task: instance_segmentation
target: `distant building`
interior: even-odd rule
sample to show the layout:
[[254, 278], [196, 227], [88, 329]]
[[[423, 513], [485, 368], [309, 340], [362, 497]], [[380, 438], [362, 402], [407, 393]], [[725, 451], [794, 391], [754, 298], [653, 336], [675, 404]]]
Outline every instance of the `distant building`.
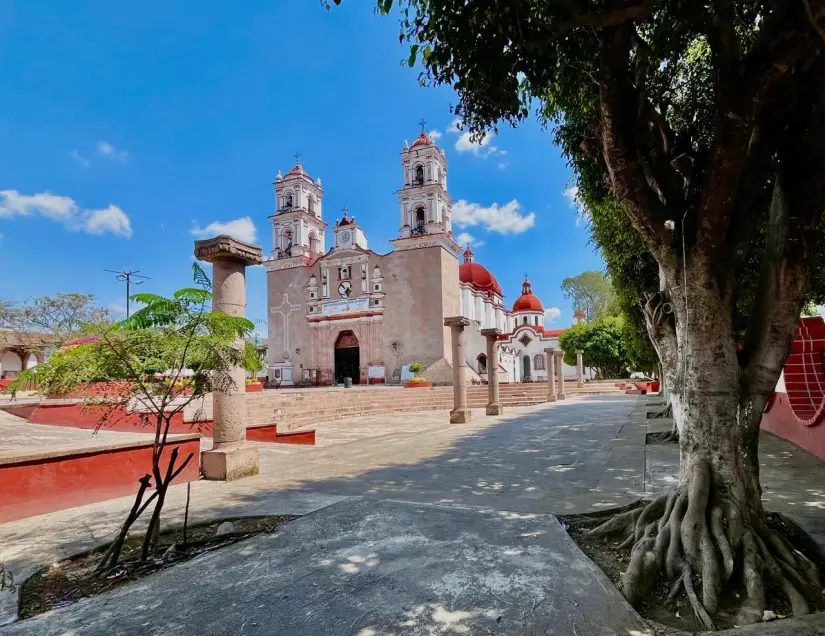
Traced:
[[0, 386], [6, 385], [18, 377], [21, 371], [31, 368], [43, 362], [54, 349], [56, 340], [48, 334], [33, 332], [5, 330], [0, 330]]
[[[503, 293], [493, 274], [475, 261], [472, 250], [465, 249], [459, 266], [461, 251], [452, 231], [451, 200], [447, 188], [447, 156], [423, 131], [410, 147], [405, 143], [400, 157], [404, 183], [399, 191], [399, 229], [391, 251], [383, 255], [370, 250], [365, 230], [347, 210], [333, 225], [332, 245], [327, 250], [323, 217], [323, 192], [320, 179], [313, 180], [298, 162], [285, 176], [279, 172], [275, 180], [275, 213], [271, 216], [273, 253], [267, 262], [268, 324], [267, 358], [270, 378], [285, 387], [302, 381], [326, 385], [350, 376], [355, 383], [400, 382], [406, 365], [416, 362], [425, 365], [424, 375], [435, 384], [452, 382], [452, 354], [449, 329], [443, 325], [446, 317], [462, 315], [470, 319], [466, 349], [473, 382], [485, 380], [490, 367], [496, 369], [502, 381], [546, 380], [545, 347], [558, 347], [558, 331], [544, 332], [544, 311], [539, 299], [532, 294], [528, 280], [511, 311], [503, 303]], [[486, 343], [479, 330], [495, 326], [503, 331], [499, 361], [486, 360]], [[565, 367], [565, 375], [575, 377], [575, 367]]]

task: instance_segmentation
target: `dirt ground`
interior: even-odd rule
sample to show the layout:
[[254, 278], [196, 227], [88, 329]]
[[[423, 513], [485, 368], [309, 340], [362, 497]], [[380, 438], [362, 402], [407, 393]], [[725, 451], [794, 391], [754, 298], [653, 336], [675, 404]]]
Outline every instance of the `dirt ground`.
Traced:
[[[119, 565], [101, 573], [95, 571], [108, 545], [88, 553], [58, 562], [37, 572], [27, 579], [22, 587], [20, 601], [20, 619], [26, 619], [51, 610], [67, 606], [83, 598], [97, 595], [126, 583], [260, 534], [272, 532], [281, 525], [298, 517], [291, 516], [271, 516], [237, 519], [221, 519], [209, 523], [189, 526], [184, 543], [183, 528], [170, 528], [161, 533], [159, 542], [146, 561], [139, 560], [143, 534], [127, 537]], [[217, 531], [220, 524], [228, 521], [232, 523], [232, 531], [218, 536]]]
[[[610, 517], [600, 514], [567, 517], [563, 519], [570, 535], [584, 553], [598, 565], [617, 587], [630, 560], [631, 547], [625, 548], [619, 547], [625, 537], [592, 537], [587, 535], [587, 531], [596, 527]], [[693, 611], [683, 590], [673, 599], [668, 598], [673, 582], [666, 580], [661, 574], [653, 590], [636, 610], [646, 619], [670, 627], [690, 632], [703, 630]], [[735, 619], [740, 606], [746, 595], [739, 582], [742, 577], [735, 571], [729, 584], [723, 589], [718, 612], [712, 619], [718, 630], [736, 627]], [[810, 538], [800, 535], [798, 529], [789, 525], [778, 515], [769, 515], [769, 524], [775, 529], [782, 530], [791, 542], [819, 565], [821, 581], [825, 585], [825, 567], [821, 555], [810, 549]], [[766, 578], [766, 592], [767, 608], [781, 618], [791, 615], [790, 605], [781, 588]], [[820, 598], [819, 606], [811, 606], [811, 611], [825, 611], [825, 598]], [[695, 576], [697, 593], [700, 588], [700, 576]]]

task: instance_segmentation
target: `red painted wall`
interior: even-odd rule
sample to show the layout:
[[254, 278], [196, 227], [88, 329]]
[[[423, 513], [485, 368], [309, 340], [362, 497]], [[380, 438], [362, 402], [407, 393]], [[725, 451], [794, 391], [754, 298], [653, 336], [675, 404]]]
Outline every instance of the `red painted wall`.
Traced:
[[[41, 403], [28, 419], [29, 423], [92, 429], [100, 427], [106, 430], [122, 432], [136, 432], [153, 433], [155, 424], [154, 418], [145, 418], [136, 413], [128, 413], [123, 405], [113, 408], [106, 406], [85, 406], [79, 403], [69, 404], [45, 404]], [[184, 422], [183, 413], [179, 412], [173, 416], [170, 428], [170, 433], [180, 434], [197, 433], [207, 436], [212, 436], [212, 422]]]
[[[82, 451], [50, 458], [0, 464], [0, 524], [11, 521], [133, 494], [138, 491], [138, 479], [151, 470], [152, 447], [150, 442], [125, 448], [97, 451]], [[166, 458], [175, 446], [179, 448], [179, 463], [191, 453], [195, 454], [186, 468], [176, 479], [174, 484], [198, 480], [200, 439], [170, 441], [163, 454]]]
[[801, 318], [796, 332], [791, 352], [785, 364], [782, 378], [771, 402], [767, 405], [762, 420], [762, 428], [798, 445], [825, 461], [825, 365], [825, 321], [820, 317]]

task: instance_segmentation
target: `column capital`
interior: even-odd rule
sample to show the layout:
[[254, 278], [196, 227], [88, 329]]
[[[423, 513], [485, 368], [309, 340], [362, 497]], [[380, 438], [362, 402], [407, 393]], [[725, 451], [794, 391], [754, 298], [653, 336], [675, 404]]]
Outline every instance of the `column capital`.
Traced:
[[248, 266], [261, 264], [263, 262], [262, 247], [240, 241], [227, 235], [220, 235], [210, 239], [195, 241], [194, 255], [198, 260], [213, 263], [217, 260], [227, 260], [238, 261]]
[[564, 353], [564, 351], [560, 349], [556, 349], [558, 350], [555, 350], [555, 355], [558, 357], [563, 357]]
[[485, 328], [480, 331], [481, 335], [490, 338], [496, 338], [503, 333], [501, 329], [495, 328]]
[[556, 348], [552, 347], [548, 348], [545, 348], [544, 350], [547, 354], [554, 355], [556, 351]]
[[462, 316], [444, 317], [444, 325], [450, 327], [465, 327], [470, 325], [470, 320], [467, 318]]
[[576, 352], [576, 354], [582, 354], [585, 352], [581, 349], [577, 349]]

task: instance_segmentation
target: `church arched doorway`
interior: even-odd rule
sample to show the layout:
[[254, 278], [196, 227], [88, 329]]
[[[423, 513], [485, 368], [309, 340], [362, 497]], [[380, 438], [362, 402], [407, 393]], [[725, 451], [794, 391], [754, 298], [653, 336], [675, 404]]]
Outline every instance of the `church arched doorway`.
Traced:
[[530, 366], [531, 368], [530, 359], [530, 355], [524, 355], [522, 359], [523, 368], [522, 379], [524, 381], [530, 381], [531, 379]]
[[360, 380], [360, 349], [358, 340], [353, 331], [349, 330], [345, 330], [340, 333], [337, 338], [334, 347], [334, 370], [336, 382], [341, 383], [345, 377], [351, 377], [353, 384], [358, 384]]

